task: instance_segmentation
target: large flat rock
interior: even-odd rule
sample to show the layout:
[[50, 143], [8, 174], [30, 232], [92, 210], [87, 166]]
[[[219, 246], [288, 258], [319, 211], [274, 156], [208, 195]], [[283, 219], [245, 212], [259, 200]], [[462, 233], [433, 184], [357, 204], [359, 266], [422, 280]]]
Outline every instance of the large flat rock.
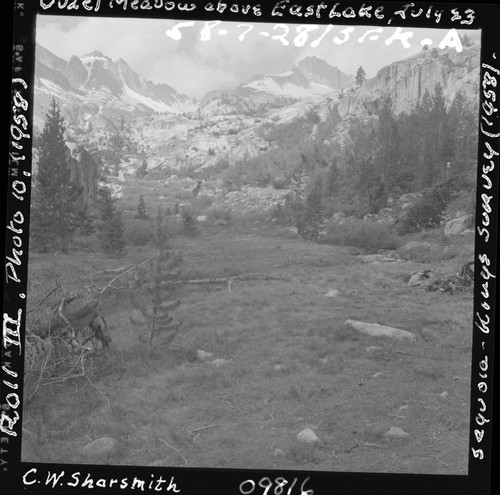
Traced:
[[410, 332], [396, 328], [377, 324], [378, 323], [369, 323], [347, 319], [344, 325], [346, 327], [368, 335], [376, 337], [387, 337], [399, 340], [409, 340], [411, 341], [416, 339], [416, 335]]

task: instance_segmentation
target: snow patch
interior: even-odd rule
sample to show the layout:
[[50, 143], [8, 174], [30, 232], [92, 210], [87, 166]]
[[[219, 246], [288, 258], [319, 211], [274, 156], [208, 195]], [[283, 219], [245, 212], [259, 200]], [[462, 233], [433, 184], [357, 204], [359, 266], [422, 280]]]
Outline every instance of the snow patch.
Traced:
[[165, 113], [174, 113], [178, 114], [182, 112], [163, 102], [154, 99], [141, 94], [124, 85], [124, 99], [138, 103], [143, 105], [151, 109], [156, 112]]

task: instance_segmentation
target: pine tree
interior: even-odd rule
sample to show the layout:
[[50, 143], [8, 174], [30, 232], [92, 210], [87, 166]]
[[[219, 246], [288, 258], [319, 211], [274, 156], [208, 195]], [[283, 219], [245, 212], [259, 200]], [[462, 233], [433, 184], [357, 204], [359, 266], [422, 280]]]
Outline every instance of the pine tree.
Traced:
[[180, 301], [176, 296], [176, 281], [179, 275], [178, 267], [179, 259], [168, 245], [168, 235], [163, 223], [164, 219], [163, 211], [159, 208], [156, 220], [157, 227], [156, 232], [156, 240], [158, 251], [152, 271], [146, 279], [144, 285], [144, 298], [141, 302], [134, 294], [131, 298], [133, 306], [140, 311], [147, 325], [148, 337], [142, 340], [148, 344], [150, 356], [152, 354], [154, 341], [158, 336], [163, 335], [161, 343], [168, 346], [178, 333], [181, 327], [181, 322], [175, 320], [173, 314], [180, 305]]
[[198, 224], [196, 215], [188, 208], [183, 208], [181, 212], [182, 222], [185, 234], [189, 236], [195, 236], [197, 232]]
[[360, 66], [357, 71], [355, 79], [355, 81], [358, 86], [362, 86], [366, 81], [366, 73], [362, 66]]
[[311, 189], [307, 195], [305, 203], [298, 218], [297, 225], [298, 233], [305, 239], [314, 242], [318, 242], [320, 237], [321, 230], [323, 226], [322, 189], [321, 181], [317, 180], [313, 182]]
[[340, 172], [338, 166], [338, 161], [335, 157], [331, 162], [326, 174], [326, 178], [325, 191], [327, 197], [331, 197], [338, 191], [340, 180]]
[[357, 171], [355, 183], [356, 188], [361, 195], [367, 207], [367, 211], [370, 213], [376, 213], [385, 205], [387, 197], [386, 187], [384, 182], [376, 169], [373, 159], [365, 158], [360, 160], [357, 166]]
[[140, 179], [144, 178], [147, 172], [148, 162], [144, 159], [139, 167], [137, 168], [136, 172], [136, 176], [139, 180]]
[[202, 182], [203, 181], [199, 180], [194, 188], [193, 187], [192, 193], [194, 197], [197, 197], [199, 194], [201, 190], [202, 186]]
[[105, 253], [117, 255], [121, 254], [125, 246], [125, 243], [123, 238], [124, 230], [123, 220], [120, 212], [117, 211], [115, 205], [115, 201], [112, 196], [109, 188], [103, 188], [100, 192], [100, 196], [99, 208], [101, 215], [101, 222], [99, 226], [99, 235], [101, 242], [101, 247]]
[[391, 103], [388, 99], [378, 112], [378, 117], [377, 136], [379, 145], [375, 156], [376, 160], [376, 168], [380, 174], [381, 180], [386, 188], [389, 190], [398, 186], [398, 181], [401, 169], [401, 140], [396, 120], [392, 112]]
[[137, 207], [138, 217], [138, 218], [143, 219], [147, 219], [148, 215], [146, 205], [142, 194], [140, 194]]
[[31, 215], [31, 235], [34, 248], [46, 251], [51, 248], [59, 249], [63, 252], [68, 252], [70, 242], [76, 230], [85, 223], [86, 215], [85, 209], [79, 205], [79, 198], [81, 194], [82, 188], [72, 182], [68, 150], [64, 139], [65, 125], [58, 105], [53, 98], [47, 115], [43, 130], [38, 140], [39, 159], [37, 172], [35, 176]]

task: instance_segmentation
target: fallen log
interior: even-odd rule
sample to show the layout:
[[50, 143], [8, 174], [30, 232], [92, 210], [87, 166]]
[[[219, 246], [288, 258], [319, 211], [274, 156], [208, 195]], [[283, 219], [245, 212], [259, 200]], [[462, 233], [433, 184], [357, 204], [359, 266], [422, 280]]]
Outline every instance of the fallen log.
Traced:
[[273, 280], [284, 280], [284, 278], [279, 276], [273, 276], [261, 274], [244, 274], [240, 275], [225, 277], [198, 279], [179, 280], [174, 282], [175, 285], [181, 285], [185, 284], [198, 285], [214, 284], [229, 283], [235, 281], [264, 280], [262, 281]]

